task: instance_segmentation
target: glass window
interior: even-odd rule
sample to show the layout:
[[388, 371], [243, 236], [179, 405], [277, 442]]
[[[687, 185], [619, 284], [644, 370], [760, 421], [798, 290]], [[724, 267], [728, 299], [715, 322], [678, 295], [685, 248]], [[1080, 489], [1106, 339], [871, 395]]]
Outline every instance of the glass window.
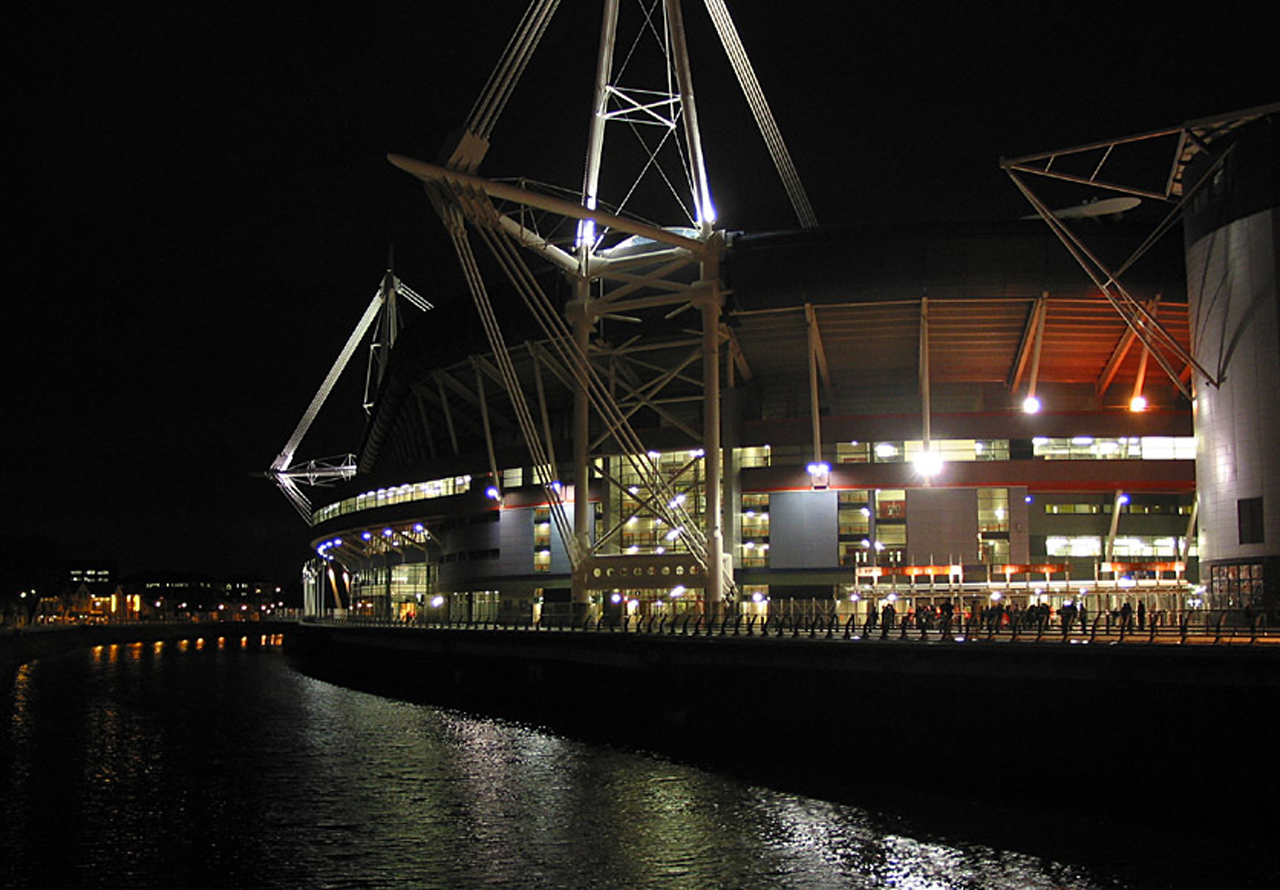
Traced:
[[869, 535], [872, 512], [870, 505], [870, 490], [843, 490], [838, 493], [838, 513], [839, 535], [843, 537], [852, 536], [859, 538], [864, 538]]
[[977, 491], [978, 509], [978, 524], [979, 532], [1007, 532], [1009, 528], [1009, 513], [1008, 488], [982, 488]]
[[1048, 536], [1045, 543], [1047, 556], [1056, 557], [1075, 557], [1079, 558], [1098, 557], [1102, 556], [1102, 540], [1100, 536]]
[[759, 467], [766, 467], [771, 465], [771, 448], [767, 445], [751, 448], [738, 448], [734, 450], [735, 460], [740, 468]]
[[838, 442], [836, 448], [836, 455], [837, 463], [866, 463], [871, 461], [871, 444], [867, 442]]
[[905, 490], [900, 489], [892, 490], [876, 490], [876, 518], [880, 520], [906, 520]]

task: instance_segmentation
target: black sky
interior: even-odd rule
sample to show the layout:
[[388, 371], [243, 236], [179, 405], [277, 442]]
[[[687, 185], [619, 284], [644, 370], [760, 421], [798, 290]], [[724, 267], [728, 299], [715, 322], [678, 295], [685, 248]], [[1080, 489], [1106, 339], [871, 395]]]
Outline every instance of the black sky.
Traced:
[[[216, 574], [254, 571], [292, 579], [305, 552], [306, 529], [269, 481], [250, 477], [273, 459], [372, 294], [394, 241], [398, 274], [437, 303], [461, 291], [455, 264], [420, 188], [384, 160], [388, 150], [431, 161], [477, 95], [526, 4], [478, 0], [468, 4], [167, 3], [146, 11], [75, 4], [32, 5], [7, 28], [19, 76], [10, 81], [13, 231], [5, 345], [7, 421], [0, 528], [11, 545], [40, 537], [65, 556], [116, 558], [121, 570], [190, 568]], [[1260, 15], [1199, 7], [1194, 20], [1176, 17], [1168, 4], [738, 3], [729, 4], [820, 220], [827, 225], [910, 219], [995, 219], [1022, 215], [1025, 205], [997, 167], [999, 157], [1076, 144], [1277, 100], [1280, 93], [1274, 40]], [[580, 182], [599, 4], [566, 0], [498, 128], [483, 174], [524, 174], [573, 188]], [[686, 4], [709, 169], [722, 224], [735, 229], [786, 228], [794, 224], [780, 185], [700, 3]], [[355, 448], [360, 438], [359, 369], [354, 369], [298, 456], [319, 456]]]

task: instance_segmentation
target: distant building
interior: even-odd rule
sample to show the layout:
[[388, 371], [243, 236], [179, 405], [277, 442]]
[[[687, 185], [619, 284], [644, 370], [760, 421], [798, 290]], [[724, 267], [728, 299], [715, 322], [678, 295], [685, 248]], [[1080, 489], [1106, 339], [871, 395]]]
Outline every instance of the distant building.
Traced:
[[81, 560], [71, 563], [66, 572], [66, 580], [73, 584], [87, 583], [94, 584], [109, 584], [116, 580], [117, 572], [116, 563], [111, 560]]

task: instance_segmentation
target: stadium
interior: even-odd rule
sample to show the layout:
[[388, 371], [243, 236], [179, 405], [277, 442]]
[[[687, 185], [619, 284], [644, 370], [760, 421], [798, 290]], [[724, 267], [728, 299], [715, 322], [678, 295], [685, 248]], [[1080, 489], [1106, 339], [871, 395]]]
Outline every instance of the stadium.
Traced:
[[[504, 84], [493, 82], [442, 165], [391, 156], [391, 162], [422, 182], [460, 258], [471, 296], [434, 308], [388, 271], [382, 287], [270, 473], [308, 521], [314, 558], [303, 571], [307, 614], [404, 622], [535, 622], [776, 613], [867, 618], [891, 605], [898, 615], [948, 609], [1079, 607], [1096, 616], [1126, 607], [1169, 616], [1190, 609], [1275, 610], [1277, 598], [1280, 475], [1275, 462], [1277, 365], [1275, 105], [1004, 163], [1036, 218], [999, 223], [818, 228], [801, 190], [790, 191], [802, 229], [761, 234], [716, 229], [682, 44], [669, 60], [691, 194], [687, 224], [663, 228], [606, 207], [597, 192], [608, 101], [598, 106], [582, 193], [571, 198], [476, 175]], [[346, 362], [367, 332], [373, 331], [364, 438], [350, 458], [295, 463], [299, 441]], [[1120, 186], [1097, 174], [1113, 153], [1147, 138], [1172, 143], [1174, 163], [1159, 187]], [[1184, 229], [1184, 244], [1123, 219], [1139, 196], [1165, 202]], [[1050, 208], [1028, 182], [1039, 175], [1112, 191], [1065, 210]], [[306, 482], [332, 484], [317, 506], [297, 488]], [[611, 71], [602, 38], [598, 96]], [[427, 310], [406, 325], [399, 301]]]

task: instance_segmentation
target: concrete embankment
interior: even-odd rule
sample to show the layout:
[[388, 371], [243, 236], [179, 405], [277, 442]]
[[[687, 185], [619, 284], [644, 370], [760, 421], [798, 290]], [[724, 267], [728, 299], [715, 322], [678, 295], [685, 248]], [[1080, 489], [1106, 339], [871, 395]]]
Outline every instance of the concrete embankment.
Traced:
[[59, 627], [34, 627], [0, 632], [0, 671], [9, 672], [29, 661], [78, 649], [101, 645], [178, 640], [199, 637], [257, 634], [282, 634], [296, 626], [294, 622], [255, 621], [251, 622], [155, 622], [128, 624], [78, 625]]
[[820, 787], [834, 794], [873, 784], [903, 787], [928, 784], [1033, 794], [1062, 805], [1083, 804], [1089, 809], [1119, 805], [1159, 815], [1232, 805], [1275, 791], [1280, 654], [1276, 647], [941, 643], [793, 638], [700, 637], [563, 631], [357, 628], [302, 624], [285, 645], [307, 673], [361, 688], [530, 722], [675, 754], [683, 758]]

